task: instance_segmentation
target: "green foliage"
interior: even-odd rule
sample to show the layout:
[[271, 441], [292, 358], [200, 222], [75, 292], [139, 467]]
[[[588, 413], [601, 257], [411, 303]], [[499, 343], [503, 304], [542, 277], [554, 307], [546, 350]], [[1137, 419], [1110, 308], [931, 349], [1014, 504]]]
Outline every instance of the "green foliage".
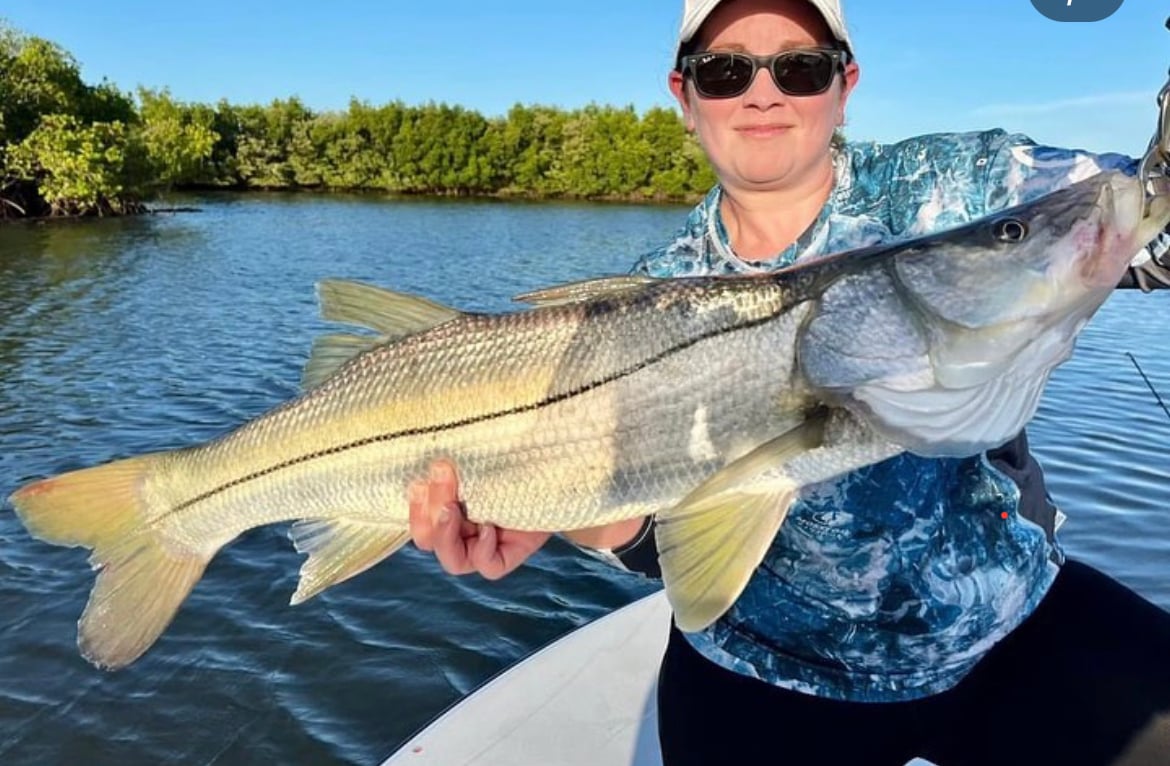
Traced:
[[55, 214], [74, 214], [124, 212], [128, 206], [127, 200], [136, 198], [139, 191], [137, 185], [145, 175], [146, 153], [134, 132], [121, 122], [96, 122], [86, 125], [74, 116], [55, 114], [42, 117], [36, 129], [8, 151], [8, 163], [19, 177], [36, 179], [40, 193]]
[[[107, 82], [91, 87], [82, 81], [78, 65], [68, 53], [50, 41], [22, 34], [0, 21], [0, 204], [0, 216], [16, 211], [27, 213], [30, 201], [54, 214], [108, 213], [136, 209], [138, 196], [152, 177], [137, 132], [137, 116], [132, 99]], [[18, 196], [23, 205], [12, 200]]]
[[[551, 107], [514, 105], [504, 117], [490, 119], [462, 107], [435, 102], [411, 107], [396, 101], [377, 107], [353, 99], [345, 112], [313, 112], [295, 97], [265, 105], [236, 106], [222, 102], [216, 107], [182, 106], [182, 119], [172, 118], [169, 124], [200, 125], [213, 135], [213, 152], [205, 155], [206, 140], [198, 144], [199, 170], [172, 178], [175, 183], [262, 189], [376, 190], [403, 194], [524, 196], [646, 200], [690, 199], [708, 190], [715, 180], [699, 147], [673, 111], [656, 107], [640, 117], [632, 107], [589, 106], [571, 112]], [[141, 93], [143, 121], [149, 126], [160, 108], [157, 96], [148, 102]], [[175, 147], [194, 138], [169, 130]]]
[[562, 149], [552, 171], [560, 192], [588, 197], [625, 196], [644, 196], [651, 171], [649, 163], [652, 150], [643, 137], [640, 121], [632, 107], [621, 109], [591, 105], [573, 113], [564, 125]]
[[54, 44], [46, 40], [26, 36], [4, 25], [0, 27], [0, 92], [0, 120], [4, 127], [3, 139], [5, 143], [19, 143], [35, 129], [42, 114], [77, 114], [82, 111], [86, 88], [81, 80], [78, 66], [71, 56]]
[[[304, 164], [309, 150], [306, 140], [306, 133], [312, 114], [297, 98], [273, 101], [268, 107], [248, 106], [233, 110], [235, 115], [236, 171], [239, 184], [259, 188], [290, 188], [298, 186], [297, 173], [299, 168], [304, 180], [311, 181], [312, 175]], [[317, 185], [309, 182], [306, 186]]]
[[565, 113], [552, 108], [539, 106], [529, 107], [517, 104], [513, 106], [504, 120], [497, 124], [495, 134], [488, 140], [488, 155], [499, 170], [499, 182], [503, 191], [514, 194], [525, 193], [545, 195], [554, 193], [554, 183], [551, 174], [562, 148], [564, 136], [564, 126], [568, 118]]
[[489, 118], [465, 108], [436, 102], [410, 107], [398, 101], [376, 106], [353, 99], [345, 112], [315, 112], [294, 97], [263, 105], [191, 104], [176, 101], [167, 90], [138, 89], [136, 100], [105, 81], [93, 87], [81, 81], [78, 64], [61, 47], [43, 39], [23, 35], [0, 21], [0, 216], [17, 208], [10, 190], [22, 189], [21, 201], [39, 197], [55, 212], [99, 212], [133, 208], [140, 197], [158, 188], [185, 187], [373, 190], [406, 194], [519, 196], [643, 200], [687, 200], [703, 194], [716, 180], [698, 144], [672, 109], [652, 108], [640, 116], [633, 108], [593, 105], [573, 110], [516, 104], [504, 116]]
[[108, 82], [104, 81], [96, 86], [87, 86], [83, 93], [78, 114], [85, 122], [122, 122], [129, 125], [137, 123], [139, 119], [132, 96], [124, 93]]
[[209, 162], [218, 137], [212, 128], [215, 113], [176, 102], [170, 96], [169, 92], [139, 89], [141, 139], [145, 148], [154, 181], [168, 186], [195, 183], [205, 177], [205, 163]]

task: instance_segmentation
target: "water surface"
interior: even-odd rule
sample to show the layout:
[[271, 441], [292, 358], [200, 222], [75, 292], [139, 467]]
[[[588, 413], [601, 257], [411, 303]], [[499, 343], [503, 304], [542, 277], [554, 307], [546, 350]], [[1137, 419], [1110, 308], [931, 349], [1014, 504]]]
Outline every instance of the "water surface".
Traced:
[[[368, 196], [218, 195], [180, 201], [201, 206], [201, 212], [121, 220], [0, 227], [0, 498], [27, 480], [145, 451], [180, 447], [218, 435], [297, 393], [300, 371], [314, 335], [331, 328], [317, 320], [314, 283], [325, 276], [369, 280], [475, 310], [511, 310], [510, 295], [560, 281], [626, 271], [637, 255], [670, 237], [686, 212], [679, 207], [394, 200]], [[92, 669], [76, 652], [75, 627], [93, 581], [84, 552], [32, 541], [6, 507], [0, 513], [0, 763], [183, 764], [301, 763], [376, 764], [430, 718], [499, 670], [555, 637], [645, 593], [654, 586], [604, 565], [555, 540], [512, 576], [495, 583], [443, 576], [432, 558], [407, 547], [378, 567], [295, 608], [287, 606], [301, 561], [278, 526], [251, 531], [218, 555], [162, 639], [137, 664], [113, 674]], [[1169, 421], [1125, 353], [1130, 351], [1170, 402], [1170, 358], [1160, 351], [1170, 316], [1170, 294], [1118, 293], [1084, 334], [1075, 358], [1056, 372], [1031, 433], [1055, 497], [1070, 518], [1062, 534], [1067, 549], [1170, 608]]]

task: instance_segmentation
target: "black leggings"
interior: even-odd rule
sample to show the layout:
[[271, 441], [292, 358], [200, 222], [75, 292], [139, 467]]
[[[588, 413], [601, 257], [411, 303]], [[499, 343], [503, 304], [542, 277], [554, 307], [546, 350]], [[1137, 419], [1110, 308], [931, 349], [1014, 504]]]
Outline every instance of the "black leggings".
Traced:
[[778, 688], [722, 669], [696, 653], [673, 626], [660, 674], [658, 694], [659, 732], [665, 766], [736, 764], [900, 766], [919, 756], [941, 766], [1035, 766], [1170, 765], [1170, 615], [1100, 572], [1069, 560], [1033, 615], [992, 650], [957, 687], [928, 698], [898, 703], [859, 703], [828, 700]]

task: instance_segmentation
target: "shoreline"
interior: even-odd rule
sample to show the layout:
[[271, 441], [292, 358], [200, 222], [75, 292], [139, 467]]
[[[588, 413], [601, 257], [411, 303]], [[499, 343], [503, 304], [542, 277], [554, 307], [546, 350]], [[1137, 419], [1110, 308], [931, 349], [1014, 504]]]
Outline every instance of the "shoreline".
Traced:
[[[682, 197], [667, 195], [618, 195], [584, 196], [513, 191], [502, 191], [490, 193], [454, 191], [450, 192], [417, 192], [393, 191], [369, 188], [257, 187], [234, 187], [203, 185], [193, 185], [170, 190], [178, 194], [213, 195], [223, 193], [250, 195], [290, 194], [375, 196], [384, 198], [417, 201], [427, 200], [520, 202], [541, 203], [545, 202], [644, 205], [650, 206], [671, 205], [685, 206], [697, 204], [703, 194]], [[122, 212], [110, 208], [100, 211], [90, 211], [82, 213], [66, 213], [10, 214], [0, 209], [0, 225], [30, 223], [72, 222], [118, 218], [131, 218], [150, 215], [201, 212], [201, 208], [188, 205], [167, 205], [156, 207], [146, 201], [125, 203], [129, 209]]]

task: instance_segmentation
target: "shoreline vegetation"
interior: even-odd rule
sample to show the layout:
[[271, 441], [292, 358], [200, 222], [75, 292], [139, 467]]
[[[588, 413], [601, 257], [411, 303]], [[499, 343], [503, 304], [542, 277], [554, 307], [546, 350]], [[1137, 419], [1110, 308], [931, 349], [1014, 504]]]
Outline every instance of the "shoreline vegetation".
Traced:
[[94, 86], [82, 81], [77, 61], [56, 43], [20, 32], [0, 19], [0, 221], [142, 214], [152, 211], [146, 203], [165, 192], [227, 190], [376, 192], [399, 195], [642, 202], [693, 202], [711, 188], [716, 179], [702, 152], [674, 110], [654, 106], [640, 115], [630, 106], [589, 105], [575, 110], [516, 104], [504, 116], [490, 117], [446, 103], [372, 105], [352, 98], [346, 111], [313, 111], [294, 96], [260, 105], [182, 103], [165, 91], [139, 88], [133, 96], [105, 80]]

